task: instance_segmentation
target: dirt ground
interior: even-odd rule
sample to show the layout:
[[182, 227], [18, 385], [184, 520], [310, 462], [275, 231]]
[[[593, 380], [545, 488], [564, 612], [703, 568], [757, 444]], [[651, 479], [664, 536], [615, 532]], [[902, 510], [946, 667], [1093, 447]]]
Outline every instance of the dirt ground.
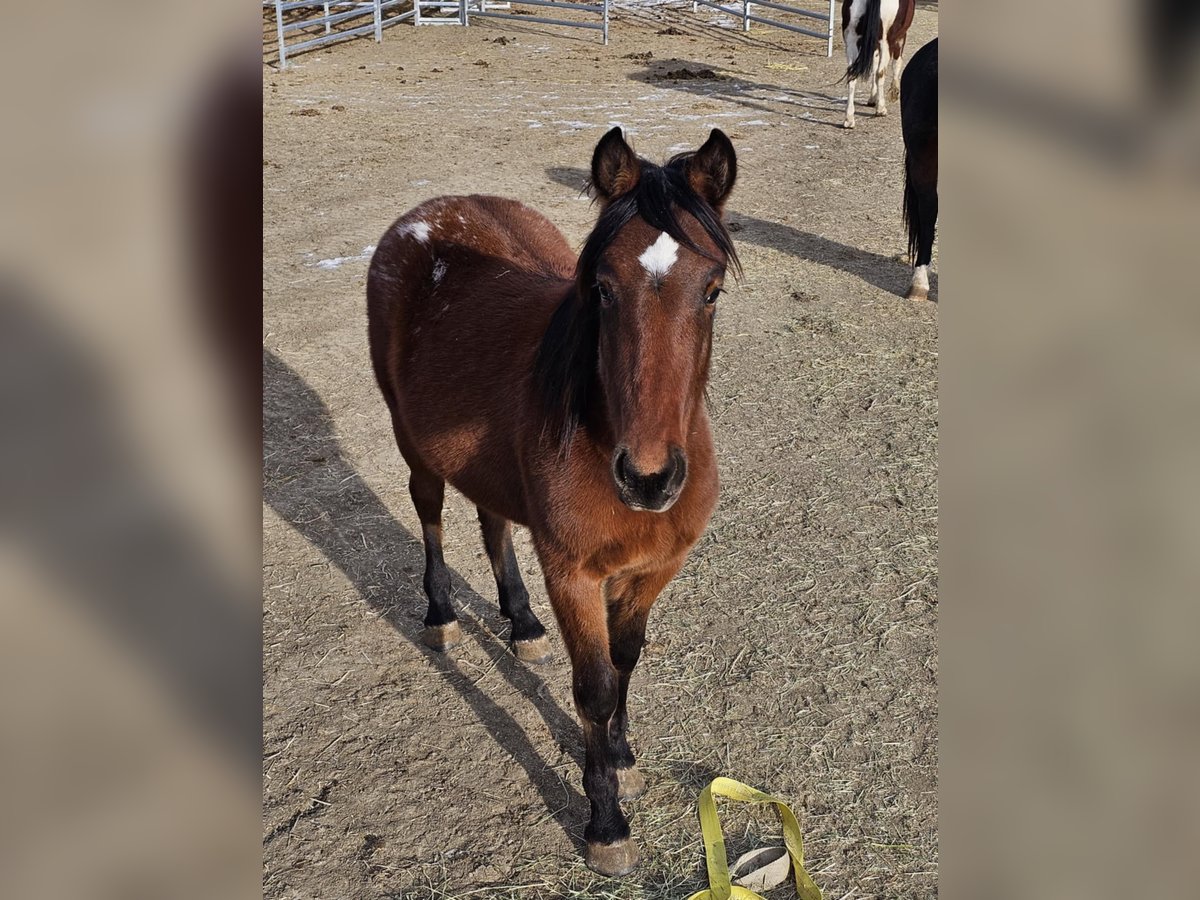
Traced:
[[[879, 120], [862, 108], [856, 131], [842, 131], [841, 40], [829, 61], [820, 42], [757, 25], [749, 36], [707, 24], [716, 16], [674, 4], [615, 10], [609, 47], [594, 33], [495, 21], [469, 27], [391, 28], [381, 44], [358, 40], [298, 57], [292, 70], [278, 72], [264, 46], [264, 894], [271, 898], [615, 897], [681, 899], [706, 886], [695, 802], [704, 784], [722, 773], [789, 799], [803, 824], [810, 872], [829, 899], [930, 897], [937, 893], [937, 304], [906, 302], [899, 114]], [[631, 735], [650, 789], [628, 809], [644, 863], [627, 879], [603, 879], [584, 868], [579, 850], [587, 814], [568, 666], [554, 628], [555, 662], [529, 669], [510, 656], [472, 506], [450, 491], [445, 514], [446, 551], [467, 643], [443, 657], [420, 646], [422, 554], [404, 468], [367, 360], [363, 287], [371, 247], [397, 215], [435, 194], [486, 192], [518, 198], [545, 213], [578, 246], [596, 214], [579, 192], [594, 143], [612, 123], [623, 125], [636, 149], [653, 159], [699, 145], [714, 125], [727, 131], [739, 152], [740, 178], [727, 214], [746, 270], [743, 283], [728, 282], [717, 322], [710, 401], [723, 490], [712, 524], [652, 613], [648, 647], [631, 686]], [[722, 806], [731, 856], [778, 838], [774, 815]], [[518, 554], [540, 619], [553, 621], [528, 535], [517, 533]], [[907, 55], [937, 34], [937, 6], [920, 6]]]

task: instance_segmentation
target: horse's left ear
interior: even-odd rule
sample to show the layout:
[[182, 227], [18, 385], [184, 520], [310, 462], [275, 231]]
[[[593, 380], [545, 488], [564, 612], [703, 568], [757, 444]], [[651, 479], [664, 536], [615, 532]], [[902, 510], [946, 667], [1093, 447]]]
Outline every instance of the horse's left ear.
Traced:
[[604, 135], [595, 148], [592, 161], [590, 185], [600, 199], [606, 203], [633, 189], [639, 180], [641, 168], [639, 160], [633, 150], [625, 141], [620, 127], [614, 127]]
[[730, 139], [719, 129], [713, 129], [708, 139], [687, 162], [685, 172], [689, 184], [695, 192], [717, 210], [721, 210], [735, 183], [737, 171], [736, 153]]

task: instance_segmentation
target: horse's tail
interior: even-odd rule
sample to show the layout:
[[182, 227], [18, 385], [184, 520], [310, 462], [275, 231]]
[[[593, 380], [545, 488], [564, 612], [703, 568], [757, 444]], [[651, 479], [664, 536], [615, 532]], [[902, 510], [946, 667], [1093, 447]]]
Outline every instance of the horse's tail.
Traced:
[[907, 227], [908, 233], [908, 250], [910, 266], [914, 265], [918, 255], [921, 220], [917, 191], [913, 183], [911, 172], [911, 152], [906, 145], [905, 151], [904, 164], [903, 219]]
[[867, 0], [866, 7], [859, 22], [858, 52], [854, 62], [847, 67], [845, 78], [849, 82], [864, 76], [871, 72], [875, 51], [883, 37], [881, 14], [881, 0]]

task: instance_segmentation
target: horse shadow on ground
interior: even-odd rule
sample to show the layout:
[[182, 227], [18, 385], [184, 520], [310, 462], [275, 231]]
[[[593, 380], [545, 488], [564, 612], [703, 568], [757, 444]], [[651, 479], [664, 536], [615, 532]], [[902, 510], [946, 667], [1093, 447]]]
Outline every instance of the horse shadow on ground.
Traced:
[[[911, 283], [912, 268], [900, 259], [879, 254], [806, 232], [791, 226], [732, 212], [727, 218], [736, 242], [747, 242], [793, 255], [799, 258], [838, 269], [861, 279], [886, 292], [903, 296]], [[937, 302], [937, 274], [930, 273], [930, 300]], [[905, 239], [904, 225], [897, 210], [896, 225], [898, 239]]]
[[[347, 576], [365, 603], [423, 655], [429, 667], [441, 674], [497, 742], [524, 770], [552, 816], [580, 852], [589, 805], [580, 793], [559, 777], [541, 757], [519, 724], [485, 692], [451, 655], [426, 649], [420, 638], [426, 601], [419, 583], [424, 563], [423, 543], [403, 528], [343, 455], [326, 406], [314, 390], [280, 358], [263, 349], [264, 499], [273, 509]], [[498, 633], [502, 626], [497, 604], [484, 599], [457, 573], [451, 570], [453, 593], [459, 611], [463, 634], [481, 647], [502, 677], [536, 708], [559, 744], [582, 767], [582, 737], [578, 723], [546, 695], [544, 681], [512, 655]]]
[[802, 119], [815, 125], [843, 130], [841, 126], [845, 111], [845, 98], [818, 91], [802, 90], [794, 87], [753, 80], [734, 74], [713, 71], [713, 64], [674, 58], [649, 62], [643, 70], [628, 75], [629, 79], [656, 88], [670, 88], [701, 97], [731, 102], [754, 112], [776, 117], [783, 116]]
[[[860, 249], [786, 225], [730, 211], [725, 218], [736, 243], [747, 242], [786, 253], [806, 260], [835, 268], [859, 278], [884, 291], [901, 296], [905, 294], [911, 281], [912, 269], [899, 259]], [[551, 181], [584, 193], [589, 175], [587, 171], [578, 167], [554, 166], [544, 170]], [[935, 273], [930, 274], [930, 299], [936, 303], [938, 281]], [[902, 220], [897, 212], [896, 224], [899, 240], [904, 237]]]

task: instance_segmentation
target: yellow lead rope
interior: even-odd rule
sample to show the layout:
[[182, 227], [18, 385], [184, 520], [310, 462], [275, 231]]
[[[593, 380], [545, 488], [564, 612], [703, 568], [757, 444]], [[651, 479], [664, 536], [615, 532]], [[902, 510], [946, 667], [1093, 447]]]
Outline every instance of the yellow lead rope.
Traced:
[[713, 795], [741, 802], [756, 803], [770, 803], [775, 806], [782, 824], [785, 845], [791, 860], [795, 878], [797, 896], [803, 900], [822, 900], [822, 894], [804, 868], [803, 841], [798, 821], [790, 809], [783, 801], [732, 779], [717, 776], [701, 793], [698, 806], [709, 879], [709, 888], [693, 894], [689, 900], [764, 900], [759, 894], [731, 883], [725, 845]]

